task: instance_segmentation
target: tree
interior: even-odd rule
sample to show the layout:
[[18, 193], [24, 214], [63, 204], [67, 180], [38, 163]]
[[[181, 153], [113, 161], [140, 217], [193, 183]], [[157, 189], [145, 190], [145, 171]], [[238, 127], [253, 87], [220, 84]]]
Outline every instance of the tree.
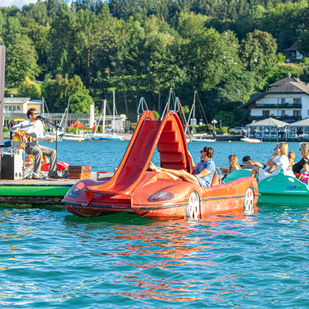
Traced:
[[205, 31], [194, 33], [191, 40], [182, 41], [184, 42], [180, 46], [181, 60], [185, 67], [189, 79], [194, 90], [209, 90], [211, 89], [232, 73], [236, 72], [240, 69], [242, 65], [238, 57], [239, 44], [237, 39], [233, 33], [229, 31], [220, 34], [213, 29], [205, 29]]
[[51, 112], [64, 112], [65, 109], [70, 96], [71, 96], [71, 102], [73, 97], [72, 107], [70, 101], [70, 111], [78, 111], [84, 113], [87, 108], [92, 100], [93, 99], [89, 96], [89, 92], [84, 85], [80, 77], [75, 75], [72, 79], [68, 79], [68, 74], [64, 77], [60, 75], [56, 75], [55, 80], [45, 80], [42, 86], [42, 93], [47, 103], [48, 107]]
[[307, 55], [309, 52], [309, 30], [304, 30], [299, 37], [297, 43], [297, 48], [298, 52], [304, 55]]
[[[256, 74], [251, 72], [246, 72], [244, 71], [239, 73], [231, 74], [227, 80], [219, 84], [216, 88], [209, 92], [206, 105], [206, 114], [212, 118], [218, 115], [221, 111], [229, 113], [234, 117], [230, 118], [235, 122], [239, 120], [243, 122], [242, 115], [243, 117], [243, 111], [236, 108], [249, 100], [251, 94], [258, 92], [263, 88], [264, 84], [264, 80], [260, 76]], [[220, 113], [220, 119], [223, 117]]]
[[90, 105], [93, 104], [93, 100], [91, 96], [83, 92], [76, 92], [71, 96], [70, 103], [70, 111], [74, 113], [90, 113]]
[[17, 34], [12, 37], [7, 48], [6, 57], [6, 79], [9, 84], [18, 84], [25, 80], [27, 76], [31, 79], [35, 79], [35, 78], [40, 72], [39, 68], [37, 64], [37, 53], [35, 49], [34, 45], [31, 39], [25, 35]]
[[74, 64], [76, 59], [75, 42], [75, 15], [71, 9], [69, 8], [67, 4], [62, 4], [55, 16], [51, 25], [49, 36], [49, 40], [52, 44], [48, 52], [48, 68], [54, 75], [59, 74], [61, 75], [68, 74], [71, 78], [74, 74]]
[[31, 80], [29, 77], [25, 77], [27, 78], [21, 83], [19, 88], [18, 91], [18, 95], [21, 97], [29, 97], [32, 99], [41, 99], [42, 96], [41, 89], [40, 85], [32, 81]]
[[277, 46], [276, 41], [271, 34], [257, 30], [252, 33], [248, 33], [246, 40], [242, 41], [241, 54], [241, 59], [244, 64], [244, 67], [249, 71], [255, 72], [264, 75], [266, 72], [268, 67], [277, 63], [277, 58], [276, 54]]

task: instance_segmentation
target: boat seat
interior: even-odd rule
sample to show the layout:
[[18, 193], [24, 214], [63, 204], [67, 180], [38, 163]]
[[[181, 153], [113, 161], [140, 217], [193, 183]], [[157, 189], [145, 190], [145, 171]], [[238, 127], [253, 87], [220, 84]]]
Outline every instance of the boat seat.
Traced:
[[185, 164], [184, 162], [180, 163], [173, 163], [161, 162], [161, 167], [164, 168], [170, 169], [179, 170], [185, 169]]
[[215, 171], [212, 181], [211, 186], [212, 187], [219, 185], [219, 182], [218, 173], [219, 172]]

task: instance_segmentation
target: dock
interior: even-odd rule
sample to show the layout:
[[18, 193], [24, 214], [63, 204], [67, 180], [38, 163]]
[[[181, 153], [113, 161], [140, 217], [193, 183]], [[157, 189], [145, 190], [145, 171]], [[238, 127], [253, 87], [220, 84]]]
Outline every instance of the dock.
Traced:
[[[81, 180], [77, 179], [60, 179], [62, 178], [54, 180], [44, 180], [46, 179], [38, 180], [29, 179], [19, 180], [8, 180], [0, 179], [0, 204], [5, 205], [33, 206], [34, 207], [40, 204], [46, 204], [59, 205], [64, 206], [61, 201], [66, 194], [70, 189], [73, 186]], [[91, 179], [97, 179], [97, 173], [92, 172]], [[108, 174], [99, 177], [102, 178], [111, 177], [113, 174]]]

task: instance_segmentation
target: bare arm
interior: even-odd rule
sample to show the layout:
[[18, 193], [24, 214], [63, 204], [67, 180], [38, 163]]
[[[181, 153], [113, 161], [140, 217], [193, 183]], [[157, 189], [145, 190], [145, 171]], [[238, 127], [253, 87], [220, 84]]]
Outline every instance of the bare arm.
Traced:
[[280, 151], [280, 149], [277, 149], [269, 159], [266, 164], [268, 166], [275, 166], [277, 165], [273, 160], [276, 155], [279, 155]]

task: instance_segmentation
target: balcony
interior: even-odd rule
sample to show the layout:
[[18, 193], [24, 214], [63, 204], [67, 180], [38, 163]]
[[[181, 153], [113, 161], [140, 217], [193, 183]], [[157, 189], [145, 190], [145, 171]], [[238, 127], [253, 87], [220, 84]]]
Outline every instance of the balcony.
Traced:
[[302, 108], [302, 104], [284, 103], [286, 104], [263, 104], [257, 105], [253, 108], [259, 108], [263, 109], [268, 108], [278, 108], [283, 109], [281, 108], [287, 109], [287, 108], [289, 109]]

